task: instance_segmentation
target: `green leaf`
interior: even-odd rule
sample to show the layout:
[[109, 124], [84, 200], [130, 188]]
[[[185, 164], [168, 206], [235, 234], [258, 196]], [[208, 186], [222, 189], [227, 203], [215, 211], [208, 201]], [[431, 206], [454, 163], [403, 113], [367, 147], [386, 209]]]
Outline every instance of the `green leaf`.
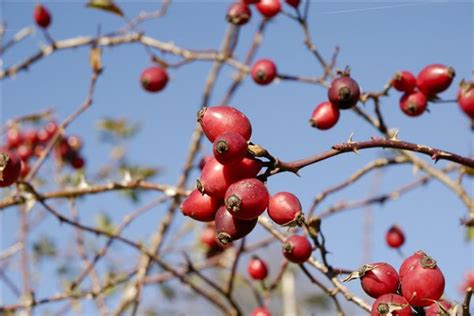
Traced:
[[86, 6], [92, 8], [98, 9], [110, 12], [122, 17], [124, 16], [124, 15], [121, 9], [111, 0], [90, 0], [87, 4]]

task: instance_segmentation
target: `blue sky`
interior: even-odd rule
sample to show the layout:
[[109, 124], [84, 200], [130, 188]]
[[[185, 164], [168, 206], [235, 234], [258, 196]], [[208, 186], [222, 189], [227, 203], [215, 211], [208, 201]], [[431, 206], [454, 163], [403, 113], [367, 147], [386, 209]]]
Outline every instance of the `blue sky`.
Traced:
[[[330, 56], [335, 45], [341, 46], [338, 67], [351, 66], [352, 74], [364, 91], [380, 89], [397, 70], [409, 70], [416, 73], [429, 63], [443, 63], [455, 67], [457, 75], [451, 88], [441, 95], [443, 99], [454, 99], [461, 78], [470, 78], [473, 67], [473, 4], [469, 2], [428, 1], [424, 2], [330, 2], [312, 1], [309, 22], [314, 41], [324, 56]], [[108, 164], [110, 146], [102, 146], [95, 126], [98, 119], [123, 117], [141, 124], [142, 130], [127, 146], [129, 160], [134, 163], [158, 166], [164, 171], [155, 181], [174, 184], [181, 170], [210, 63], [195, 62], [181, 68], [170, 70], [170, 81], [166, 90], [158, 94], [147, 94], [141, 88], [137, 77], [150, 63], [144, 48], [136, 44], [103, 49], [104, 73], [99, 80], [93, 106], [68, 128], [68, 133], [81, 135], [85, 142], [84, 154], [87, 158], [87, 175]], [[385, 205], [373, 207], [372, 260], [389, 262], [398, 268], [402, 258], [384, 244], [384, 233], [391, 224], [397, 223], [406, 231], [407, 241], [403, 251], [407, 254], [422, 248], [437, 260], [447, 279], [446, 293], [450, 299], [460, 299], [457, 288], [465, 271], [474, 266], [473, 243], [466, 243], [458, 220], [466, 214], [465, 208], [452, 192], [435, 181]], [[325, 90], [319, 86], [290, 82], [279, 82], [266, 87], [257, 86], [248, 77], [230, 103], [247, 114], [254, 125], [252, 139], [283, 160], [293, 160], [326, 150], [333, 144], [347, 140], [353, 132], [355, 140], [366, 140], [377, 132], [351, 112], [344, 111], [336, 128], [324, 132], [313, 129], [307, 123], [313, 108], [327, 98]], [[59, 121], [71, 113], [84, 99], [89, 79], [88, 48], [58, 52], [34, 65], [28, 71], [2, 81], [1, 116], [3, 124], [8, 118], [51, 107], [55, 108]], [[468, 121], [454, 103], [429, 105], [431, 111], [418, 118], [405, 117], [398, 107], [399, 93], [393, 91], [390, 97], [383, 99], [381, 108], [389, 126], [400, 130], [401, 139], [433, 146], [467, 155], [473, 153], [473, 143]], [[229, 1], [199, 2], [175, 1], [164, 18], [143, 24], [146, 34], [183, 47], [195, 49], [217, 48], [226, 29], [225, 14]], [[380, 150], [365, 150], [358, 155], [345, 154], [302, 170], [300, 179], [288, 173], [270, 178], [268, 185], [270, 192], [290, 191], [299, 196], [304, 207], [308, 207], [318, 192], [345, 179], [351, 173], [384, 153]], [[280, 15], [270, 22], [257, 58], [272, 58], [282, 74], [319, 76], [322, 68], [303, 45], [303, 35], [297, 24]], [[330, 263], [347, 268], [356, 268], [362, 264], [362, 251], [364, 210], [358, 209], [334, 216], [322, 224], [331, 254]], [[123, 25], [117, 16], [88, 9], [79, 1], [52, 1], [46, 3], [53, 15], [51, 34], [56, 39], [95, 34], [99, 23], [104, 34]], [[136, 206], [113, 193], [79, 202], [81, 220], [92, 224], [99, 211], [107, 212], [116, 221]], [[23, 27], [32, 25], [33, 1], [2, 1], [2, 20], [8, 24], [7, 39]], [[410, 166], [396, 166], [385, 172], [376, 190], [380, 193], [389, 192], [414, 179]], [[145, 241], [157, 225], [166, 205], [153, 210], [129, 228], [124, 235]], [[40, 31], [5, 54], [2, 64], [7, 67], [30, 55], [45, 40]], [[340, 200], [357, 200], [368, 196], [372, 190], [373, 175], [365, 177], [355, 186], [327, 199], [320, 211]], [[2, 249], [11, 244], [18, 233], [18, 215], [14, 208], [0, 214]], [[260, 19], [258, 12], [254, 9], [251, 22], [242, 28], [235, 58], [243, 58]], [[65, 233], [73, 239], [72, 230], [50, 219], [43, 222], [32, 236], [46, 234], [55, 238]], [[210, 101], [210, 106], [221, 100], [232, 80], [233, 69], [225, 66]], [[141, 11], [158, 9], [159, 2], [119, 2], [127, 17], [133, 17]], [[43, 278], [39, 298], [55, 292], [58, 285], [53, 279]], [[135, 262], [135, 252], [121, 251], [118, 244], [113, 248], [131, 268]], [[2, 288], [2, 301], [12, 303], [14, 298], [8, 290]], [[465, 178], [464, 187], [473, 196], [472, 179]], [[251, 239], [266, 236], [262, 229], [258, 229]], [[355, 292], [360, 293], [358, 281], [348, 285]], [[152, 200], [155, 194], [145, 194], [142, 203]], [[278, 250], [269, 250], [278, 263]], [[179, 215], [174, 224], [178, 225], [186, 219]], [[13, 279], [18, 281], [16, 269], [11, 268]], [[211, 145], [206, 142], [202, 150], [209, 152]], [[372, 111], [372, 104], [367, 104], [365, 109]], [[52, 272], [43, 266], [46, 275]], [[42, 175], [47, 176], [49, 164]]]

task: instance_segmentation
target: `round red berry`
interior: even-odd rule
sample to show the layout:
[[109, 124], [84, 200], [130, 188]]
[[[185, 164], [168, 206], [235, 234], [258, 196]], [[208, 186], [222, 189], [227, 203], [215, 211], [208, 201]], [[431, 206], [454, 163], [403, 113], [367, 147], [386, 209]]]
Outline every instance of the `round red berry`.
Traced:
[[240, 161], [244, 158], [247, 153], [248, 144], [246, 140], [239, 134], [235, 132], [230, 131], [222, 134], [217, 137], [213, 143], [213, 152], [215, 159], [224, 165], [235, 163]]
[[56, 133], [57, 132], [59, 127], [58, 126], [56, 122], [52, 121], [46, 124], [44, 128], [47, 133], [48, 133], [49, 137], [49, 139], [53, 137]]
[[6, 138], [8, 147], [11, 148], [15, 148], [19, 146], [23, 143], [24, 139], [24, 137], [20, 130], [17, 128], [10, 128], [7, 132]]
[[408, 302], [404, 297], [396, 294], [386, 294], [379, 297], [373, 304], [371, 310], [371, 316], [384, 316], [388, 315], [397, 316], [412, 316], [412, 311]]
[[225, 195], [227, 189], [230, 185], [236, 181], [233, 175], [226, 172], [223, 165], [218, 162], [215, 158], [213, 158], [207, 162], [202, 170], [200, 178], [197, 181], [197, 188], [202, 194], [206, 194], [214, 198], [219, 199], [223, 199]]
[[271, 314], [269, 310], [267, 308], [263, 307], [256, 307], [252, 312], [251, 316], [271, 316]]
[[213, 221], [215, 217], [217, 210], [221, 204], [219, 199], [213, 198], [205, 194], [201, 194], [198, 190], [193, 190], [189, 196], [183, 201], [180, 207], [184, 215], [192, 218], [198, 221], [207, 222]]
[[335, 105], [342, 110], [349, 109], [355, 106], [359, 100], [360, 94], [360, 89], [358, 83], [353, 79], [349, 75], [347, 71], [341, 75], [343, 76], [333, 80], [328, 90], [328, 95], [329, 101]]
[[460, 107], [465, 114], [470, 117], [470, 119], [474, 120], [474, 82], [468, 82], [470, 83], [462, 82], [460, 86], [460, 88], [458, 92], [457, 101]]
[[202, 170], [207, 162], [213, 158], [213, 156], [211, 155], [207, 155], [202, 157], [199, 163], [199, 169]]
[[221, 206], [216, 213], [215, 222], [217, 234], [217, 238], [221, 244], [226, 245], [234, 241], [242, 238], [250, 233], [255, 227], [257, 223], [258, 219], [256, 218], [252, 220], [242, 220], [235, 217], [229, 212], [227, 210], [225, 206]]
[[269, 194], [267, 188], [260, 180], [253, 178], [247, 178], [239, 181], [229, 186], [225, 194], [225, 205], [227, 210], [235, 217], [244, 220], [251, 220], [255, 219], [264, 212], [268, 205], [269, 199]]
[[311, 126], [321, 130], [326, 130], [331, 128], [336, 125], [339, 119], [340, 115], [339, 108], [330, 102], [326, 101], [327, 102], [320, 103], [313, 111], [311, 117], [309, 121]]
[[31, 145], [35, 145], [39, 140], [38, 139], [38, 134], [36, 130], [32, 129], [28, 129], [24, 134], [24, 140]]
[[168, 82], [169, 78], [167, 72], [164, 68], [155, 66], [145, 69], [142, 73], [140, 79], [142, 86], [146, 91], [151, 92], [158, 92], [164, 89]]
[[266, 59], [261, 59], [254, 64], [251, 70], [251, 74], [253, 79], [257, 84], [262, 85], [266, 85], [272, 82], [276, 78], [277, 74], [277, 70], [276, 66], [272, 60]]
[[453, 305], [449, 302], [445, 300], [442, 300], [435, 302], [427, 307], [425, 310], [425, 316], [439, 316], [443, 315], [447, 316], [455, 313], [450, 313], [450, 311], [453, 307]]
[[214, 225], [208, 225], [202, 230], [200, 235], [199, 238], [201, 244], [205, 246], [208, 250], [212, 249], [221, 248], [221, 246], [218, 241], [217, 238], [217, 233], [216, 229]]
[[370, 296], [374, 298], [377, 298], [385, 294], [394, 293], [396, 292], [399, 286], [399, 277], [397, 271], [390, 265], [386, 263], [381, 262], [379, 263], [373, 263], [369, 265], [364, 265], [361, 269], [361, 285], [364, 291]]
[[300, 4], [300, 0], [286, 0], [286, 3], [291, 6], [295, 8], [298, 8], [299, 4]]
[[401, 92], [409, 93], [413, 91], [416, 87], [416, 78], [411, 72], [405, 71], [404, 71], [397, 72], [392, 81], [392, 86], [397, 90]]
[[400, 107], [403, 112], [408, 116], [415, 117], [420, 115], [426, 111], [427, 107], [427, 99], [425, 95], [421, 92], [415, 91], [416, 92], [407, 93], [402, 96], [400, 100]]
[[386, 241], [389, 247], [394, 248], [398, 248], [402, 246], [404, 244], [405, 240], [405, 236], [403, 232], [399, 226], [397, 225], [392, 225], [394, 226], [390, 227], [386, 234]]
[[258, 173], [259, 173], [263, 166], [262, 162], [260, 160], [247, 156], [241, 160], [241, 161], [231, 165], [224, 165], [224, 173], [228, 175], [231, 179], [240, 179], [251, 178], [256, 177]]
[[260, 2], [256, 4], [256, 6], [258, 10], [263, 16], [267, 18], [271, 18], [278, 14], [280, 12], [281, 8], [280, 0], [260, 0]]
[[31, 145], [26, 143], [22, 143], [17, 149], [17, 151], [16, 151], [21, 160], [27, 161], [28, 159], [32, 157], [34, 153], [33, 149]]
[[241, 0], [243, 3], [248, 4], [256, 4], [260, 2], [260, 0]]
[[247, 269], [248, 272], [252, 279], [257, 280], [262, 280], [266, 278], [268, 274], [268, 268], [266, 264], [263, 260], [259, 258], [254, 256], [255, 257], [252, 257], [248, 264]]
[[299, 264], [303, 263], [308, 260], [311, 256], [312, 251], [312, 247], [310, 243], [306, 237], [297, 235], [293, 235], [286, 240], [282, 247], [282, 251], [285, 258], [294, 263], [298, 263]]
[[433, 301], [439, 300], [443, 294], [445, 286], [445, 280], [443, 274], [437, 265], [437, 261], [426, 255], [417, 260], [415, 264], [411, 265], [410, 269], [406, 272], [401, 280], [401, 290], [402, 294], [412, 306], [422, 307], [431, 305]]
[[0, 187], [6, 187], [11, 185], [17, 181], [20, 176], [21, 172], [21, 160], [19, 156], [13, 152], [2, 149], [0, 149]]
[[399, 276], [401, 281], [407, 272], [413, 269], [413, 268], [418, 262], [422, 257], [426, 256], [426, 253], [420, 250], [418, 250], [410, 256], [405, 259], [402, 263], [399, 269]]
[[241, 135], [246, 140], [250, 140], [252, 129], [249, 119], [241, 112], [234, 107], [226, 106], [216, 106], [214, 107], [205, 107], [198, 112], [198, 121], [200, 124], [204, 133], [211, 142], [213, 142], [220, 135], [226, 132], [235, 132]]
[[71, 166], [75, 169], [82, 169], [85, 165], [85, 159], [81, 156], [77, 154], [75, 154], [70, 160]]
[[47, 28], [50, 24], [52, 19], [50, 14], [48, 10], [43, 5], [39, 4], [38, 3], [35, 7], [34, 12], [34, 19], [37, 25], [43, 28]]
[[455, 72], [453, 68], [440, 64], [433, 64], [427, 66], [418, 74], [417, 81], [417, 86], [420, 91], [426, 95], [431, 97], [435, 95], [448, 89], [451, 84], [453, 79], [455, 76]]
[[226, 17], [227, 21], [232, 24], [237, 25], [243, 25], [247, 23], [250, 19], [251, 17], [251, 12], [247, 4], [242, 2], [238, 2], [231, 4], [231, 5], [228, 9]]
[[298, 198], [293, 194], [289, 192], [279, 192], [272, 196], [269, 201], [268, 210], [268, 214], [272, 220], [276, 223], [280, 225], [293, 227], [294, 226], [301, 226], [304, 222], [304, 217], [301, 204]]

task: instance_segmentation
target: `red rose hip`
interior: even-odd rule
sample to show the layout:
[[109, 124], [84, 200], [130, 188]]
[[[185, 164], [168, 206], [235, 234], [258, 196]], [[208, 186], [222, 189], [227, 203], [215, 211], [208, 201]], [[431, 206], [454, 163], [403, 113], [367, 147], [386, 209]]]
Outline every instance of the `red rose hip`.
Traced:
[[230, 164], [241, 161], [245, 156], [247, 152], [248, 145], [246, 140], [239, 134], [235, 132], [230, 131], [222, 134], [215, 139], [213, 143], [213, 151], [215, 159], [220, 163], [224, 165]]
[[291, 6], [295, 8], [298, 8], [299, 4], [300, 4], [300, 0], [286, 0], [286, 3]]
[[280, 12], [281, 8], [280, 0], [260, 0], [257, 4], [256, 6], [258, 10], [263, 16], [267, 18], [271, 18], [278, 14]]
[[461, 109], [470, 119], [474, 120], [474, 82], [462, 82], [458, 93], [457, 101]]
[[413, 254], [405, 259], [402, 263], [399, 269], [399, 274], [400, 280], [404, 277], [407, 272], [413, 269], [413, 268], [418, 262], [422, 257], [426, 256], [426, 253], [420, 250], [418, 250]]
[[17, 181], [20, 176], [21, 172], [21, 161], [19, 157], [13, 152], [2, 149], [0, 151], [0, 187], [6, 187], [11, 185]]
[[36, 23], [39, 27], [46, 28], [50, 25], [52, 19], [50, 14], [48, 10], [43, 5], [39, 4], [38, 3], [35, 7], [34, 12], [34, 19]]
[[282, 251], [285, 258], [294, 263], [298, 263], [299, 264], [303, 263], [308, 260], [311, 256], [312, 251], [312, 247], [310, 243], [306, 237], [297, 235], [292, 235], [294, 236], [289, 237], [282, 246]]
[[206, 194], [214, 198], [219, 199], [223, 199], [225, 195], [227, 188], [233, 183], [237, 180], [233, 175], [226, 172], [223, 165], [218, 162], [215, 158], [213, 158], [207, 162], [202, 170], [200, 178], [197, 181], [197, 188], [202, 194]]
[[400, 100], [400, 107], [403, 112], [407, 115], [413, 117], [419, 116], [424, 113], [427, 107], [427, 99], [425, 95], [420, 92], [416, 91], [411, 93], [407, 93], [402, 96]]
[[164, 68], [155, 66], [145, 69], [142, 73], [140, 79], [141, 84], [144, 89], [149, 92], [158, 92], [164, 89], [168, 82], [169, 78], [167, 72]]
[[211, 142], [213, 142], [220, 135], [226, 132], [235, 132], [241, 135], [246, 140], [250, 140], [252, 129], [249, 119], [241, 112], [234, 107], [226, 106], [216, 106], [214, 107], [205, 107], [198, 112], [198, 121], [200, 124], [204, 133]]
[[309, 121], [311, 126], [321, 130], [327, 130], [335, 126], [339, 119], [340, 115], [339, 108], [330, 102], [324, 102], [320, 104], [313, 110], [311, 118]]
[[371, 310], [371, 316], [386, 316], [391, 314], [393, 316], [412, 316], [412, 312], [409, 304], [406, 299], [402, 296], [395, 294], [386, 294], [379, 297], [373, 304]]
[[411, 72], [405, 71], [401, 71], [397, 73], [396, 73], [392, 81], [392, 86], [397, 90], [401, 92], [409, 93], [413, 91], [416, 87], [416, 78]]
[[271, 314], [267, 308], [263, 307], [256, 307], [252, 312], [251, 316], [271, 316]]
[[243, 3], [248, 4], [256, 4], [260, 2], [260, 0], [242, 0]]
[[256, 177], [258, 173], [259, 173], [263, 166], [262, 162], [260, 160], [252, 158], [253, 157], [245, 156], [241, 161], [231, 165], [225, 165], [223, 169], [225, 174], [227, 174], [230, 178], [238, 180], [239, 179], [252, 178]]
[[374, 298], [377, 298], [383, 295], [396, 292], [399, 286], [399, 277], [397, 271], [390, 265], [386, 263], [380, 262], [378, 263], [374, 263], [362, 266], [358, 272], [361, 281], [361, 285], [364, 291], [370, 296]]
[[455, 313], [450, 313], [450, 311], [453, 307], [453, 305], [449, 302], [445, 300], [442, 300], [435, 302], [427, 307], [425, 310], [425, 316], [440, 316], [444, 315], [447, 316], [452, 315]]
[[449, 88], [455, 75], [455, 72], [453, 68], [440, 64], [432, 64], [427, 66], [418, 74], [417, 79], [417, 86], [420, 91], [426, 95], [431, 97], [439, 93], [444, 91]]
[[338, 78], [333, 80], [328, 90], [328, 95], [329, 101], [335, 105], [342, 110], [349, 109], [355, 106], [359, 100], [360, 94], [360, 88], [357, 82], [348, 75], [350, 74], [346, 71]]
[[207, 222], [213, 221], [215, 217], [216, 212], [220, 205], [220, 200], [211, 197], [205, 194], [201, 194], [198, 190], [193, 190], [189, 196], [183, 201], [180, 207], [184, 215], [192, 218], [198, 221]]
[[265, 262], [261, 259], [255, 256], [253, 257], [252, 257], [248, 264], [247, 269], [248, 272], [252, 279], [257, 280], [262, 280], [266, 278], [268, 274], [268, 268]]
[[24, 139], [24, 137], [23, 135], [18, 128], [10, 128], [7, 132], [6, 139], [7, 137], [6, 141], [9, 148], [15, 148], [19, 146], [23, 143]]
[[445, 286], [445, 280], [443, 274], [437, 265], [436, 261], [430, 257], [425, 255], [417, 260], [404, 275], [401, 281], [401, 290], [402, 294], [412, 306], [422, 307], [431, 305], [435, 301], [439, 300], [443, 294]]
[[279, 192], [272, 196], [269, 201], [268, 210], [268, 214], [272, 220], [276, 223], [280, 225], [293, 227], [296, 226], [301, 226], [304, 222], [304, 217], [301, 204], [298, 198], [293, 194], [289, 192]]
[[272, 60], [266, 59], [261, 59], [254, 64], [252, 68], [251, 73], [253, 79], [257, 84], [262, 85], [267, 85], [271, 83], [275, 79], [277, 75], [277, 70], [276, 66]]
[[401, 247], [404, 243], [405, 241], [405, 237], [403, 232], [399, 226], [396, 225], [392, 225], [394, 226], [390, 227], [386, 234], [386, 241], [389, 247], [393, 248], [397, 248]]
[[231, 213], [227, 211], [225, 206], [221, 206], [216, 213], [215, 222], [217, 234], [217, 238], [221, 244], [226, 245], [233, 241], [240, 239], [249, 234], [255, 227], [257, 223], [258, 219], [256, 218], [249, 221], [236, 218]]
[[243, 25], [247, 23], [250, 19], [251, 17], [251, 12], [247, 5], [248, 4], [246, 4], [242, 2], [238, 2], [231, 4], [231, 5], [228, 9], [226, 17], [226, 20], [230, 23], [236, 25]]
[[263, 183], [259, 180], [254, 178], [247, 178], [239, 181], [229, 186], [225, 194], [225, 205], [227, 210], [235, 217], [244, 220], [251, 220], [255, 219], [264, 212], [268, 205], [269, 199], [269, 194], [267, 189]]

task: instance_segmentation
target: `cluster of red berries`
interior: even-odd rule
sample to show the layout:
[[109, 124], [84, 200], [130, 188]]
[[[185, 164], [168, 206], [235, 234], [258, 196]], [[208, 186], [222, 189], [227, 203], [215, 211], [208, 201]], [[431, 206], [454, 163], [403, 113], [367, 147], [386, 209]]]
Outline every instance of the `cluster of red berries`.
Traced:
[[427, 110], [428, 101], [433, 100], [437, 97], [438, 94], [448, 89], [452, 82], [455, 75], [455, 72], [453, 68], [440, 64], [431, 64], [422, 69], [416, 78], [410, 71], [401, 71], [396, 74], [392, 81], [392, 86], [397, 90], [404, 93], [400, 100], [400, 108], [406, 115], [414, 117], [422, 114]]
[[[224, 246], [247, 235], [255, 228], [259, 217], [266, 209], [269, 216], [276, 224], [286, 226], [301, 226], [304, 221], [301, 204], [296, 196], [288, 192], [279, 192], [271, 197], [264, 183], [256, 178], [263, 165], [261, 160], [255, 158], [249, 148], [249, 140], [251, 136], [252, 129], [249, 119], [241, 111], [229, 106], [217, 106], [202, 109], [198, 114], [198, 120], [204, 133], [213, 144], [213, 156], [202, 160], [202, 168], [200, 177], [197, 181], [197, 188], [191, 192], [181, 205], [181, 209], [184, 215], [199, 221], [208, 222], [214, 221], [217, 240]], [[304, 237], [295, 235], [288, 238], [283, 247], [283, 255], [292, 262], [301, 263], [305, 261], [310, 257], [312, 250], [311, 243]]]
[[48, 28], [51, 23], [52, 18], [50, 13], [46, 7], [41, 4], [37, 4], [34, 9], [33, 17], [36, 24], [40, 27], [45, 29]]
[[[272, 18], [278, 14], [281, 10], [281, 5], [280, 0], [240, 0], [230, 5], [227, 12], [226, 18], [229, 23], [240, 26], [245, 24], [251, 19], [252, 13], [249, 6], [251, 5], [255, 5], [257, 9], [264, 18], [268, 19]], [[286, 3], [296, 9], [297, 9], [301, 0], [286, 0]]]
[[[0, 181], [0, 187], [8, 186], [14, 183], [20, 178], [26, 177], [30, 170], [30, 160], [41, 155], [46, 145], [56, 133], [58, 129], [58, 125], [54, 121], [50, 121], [39, 129], [29, 129], [23, 132], [18, 126], [13, 127], [8, 130], [6, 134], [6, 143], [2, 148], [2, 157], [4, 168], [2, 174], [3, 180]], [[80, 138], [76, 136], [69, 136], [61, 139], [55, 147], [56, 158], [62, 162], [67, 162], [75, 169], [82, 169], [85, 163], [84, 158], [79, 154], [82, 147], [82, 142]], [[20, 164], [19, 172], [16, 172]]]
[[339, 77], [333, 80], [328, 90], [328, 97], [329, 101], [322, 102], [313, 110], [310, 121], [311, 126], [321, 130], [326, 130], [335, 126], [339, 119], [340, 115], [340, 110], [345, 110], [350, 109], [356, 105], [360, 97], [360, 88], [357, 82], [350, 77], [349, 69], [344, 70], [346, 71], [341, 72]]
[[359, 277], [362, 289], [370, 296], [376, 299], [372, 306], [372, 315], [376, 316], [389, 314], [403, 316], [407, 316], [412, 315], [412, 308], [419, 309], [425, 308], [425, 314], [433, 316], [443, 314], [453, 307], [451, 303], [440, 299], [444, 293], [445, 283], [444, 275], [438, 266], [435, 260], [422, 251], [417, 251], [412, 255], [405, 259], [401, 265], [398, 273], [389, 263], [380, 262], [364, 265], [358, 270], [350, 274], [344, 281], [348, 281]]

